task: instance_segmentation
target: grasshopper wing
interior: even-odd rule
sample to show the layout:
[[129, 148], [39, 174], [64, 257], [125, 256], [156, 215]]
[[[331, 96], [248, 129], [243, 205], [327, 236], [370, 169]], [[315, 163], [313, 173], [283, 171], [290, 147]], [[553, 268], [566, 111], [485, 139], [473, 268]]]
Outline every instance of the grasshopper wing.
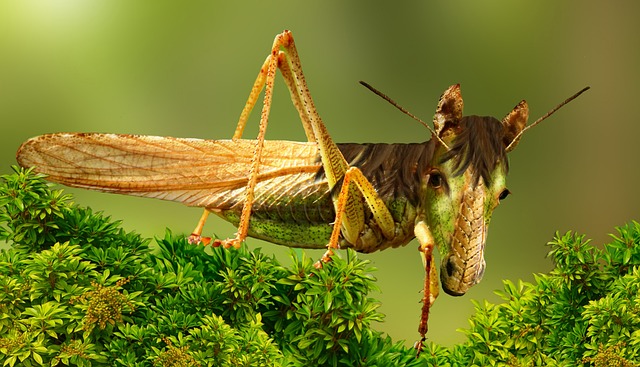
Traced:
[[[130, 195], [156, 198], [180, 202], [190, 206], [214, 208], [224, 199], [224, 195], [234, 190], [239, 191], [246, 185], [255, 147], [255, 140], [209, 140], [148, 136], [89, 133], [59, 133], [39, 136], [26, 141], [17, 151], [17, 160], [22, 167], [36, 167], [36, 171], [48, 175], [50, 180], [70, 186]], [[320, 167], [317, 144], [282, 141], [266, 141], [258, 179], [262, 181], [277, 178], [281, 180], [287, 176], [313, 175]]]

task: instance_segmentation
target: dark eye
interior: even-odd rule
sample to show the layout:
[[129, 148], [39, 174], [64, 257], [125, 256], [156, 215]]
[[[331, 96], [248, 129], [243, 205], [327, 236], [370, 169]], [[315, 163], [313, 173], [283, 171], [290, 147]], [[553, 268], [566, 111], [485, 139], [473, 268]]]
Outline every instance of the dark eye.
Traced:
[[508, 189], [504, 189], [499, 195], [499, 200], [503, 200], [508, 197], [509, 194], [510, 196], [510, 191]]
[[430, 174], [428, 183], [431, 187], [435, 188], [439, 188], [442, 186], [443, 180], [442, 176], [439, 172], [434, 172]]

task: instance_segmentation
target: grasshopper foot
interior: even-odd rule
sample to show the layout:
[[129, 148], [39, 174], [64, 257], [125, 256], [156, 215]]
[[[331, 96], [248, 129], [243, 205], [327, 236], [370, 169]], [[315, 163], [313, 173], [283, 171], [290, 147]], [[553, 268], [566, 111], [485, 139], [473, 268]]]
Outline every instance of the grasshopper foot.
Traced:
[[236, 238], [229, 238], [231, 239], [221, 240], [217, 239], [213, 241], [212, 246], [213, 247], [217, 247], [221, 246], [226, 249], [233, 247], [233, 248], [238, 249], [240, 248], [243, 241]]
[[203, 237], [197, 234], [193, 233], [188, 238], [188, 242], [195, 245], [202, 244], [205, 246], [210, 245], [213, 247], [217, 247], [222, 246], [226, 249], [232, 247], [236, 248], [236, 249], [240, 248], [242, 241], [236, 238], [229, 239], [223, 240], [218, 239], [214, 239], [211, 237]]
[[331, 261], [332, 260], [333, 252], [331, 248], [328, 248], [326, 252], [323, 255], [320, 260], [316, 261], [317, 262], [313, 264], [316, 269], [321, 269], [325, 263], [327, 263]]
[[424, 343], [426, 340], [426, 336], [423, 335], [420, 340], [415, 342], [414, 347], [415, 350], [416, 348], [416, 357], [417, 359], [420, 355], [422, 351], [424, 344]]
[[188, 240], [189, 244], [196, 245], [202, 244], [205, 246], [209, 245], [211, 243], [212, 239], [211, 237], [202, 237], [201, 235], [194, 233], [192, 233], [188, 238]]

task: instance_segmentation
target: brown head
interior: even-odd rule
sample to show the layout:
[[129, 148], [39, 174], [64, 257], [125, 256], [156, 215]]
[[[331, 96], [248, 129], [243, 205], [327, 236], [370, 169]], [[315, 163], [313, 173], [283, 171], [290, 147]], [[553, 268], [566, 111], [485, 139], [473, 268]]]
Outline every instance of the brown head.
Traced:
[[462, 116], [463, 104], [459, 85], [454, 85], [445, 91], [440, 100], [434, 117], [435, 139], [436, 148], [424, 178], [423, 214], [432, 233], [442, 259], [440, 275], [443, 289], [450, 295], [462, 295], [482, 278], [485, 269], [484, 250], [488, 226], [494, 209], [510, 193], [506, 187], [506, 177], [508, 170], [507, 153], [515, 147], [528, 119], [528, 105], [523, 100], [501, 120], [487, 116]]

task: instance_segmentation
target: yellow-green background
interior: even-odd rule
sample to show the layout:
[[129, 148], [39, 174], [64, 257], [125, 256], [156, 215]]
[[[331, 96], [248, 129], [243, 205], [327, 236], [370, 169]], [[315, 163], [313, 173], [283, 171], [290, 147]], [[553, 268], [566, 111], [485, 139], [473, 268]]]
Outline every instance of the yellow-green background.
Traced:
[[[446, 1], [434, 2], [406, 1], [236, 1], [22, 1], [2, 1], [0, 10], [0, 171], [8, 173], [19, 144], [29, 137], [50, 132], [109, 132], [209, 138], [229, 138], [258, 69], [268, 52], [275, 34], [286, 28], [293, 31], [315, 102], [333, 138], [339, 142], [415, 142], [427, 139], [428, 132], [356, 83], [364, 79], [386, 92], [417, 115], [429, 120], [441, 92], [450, 85], [461, 82], [466, 114], [503, 116], [523, 97], [529, 102], [532, 118], [536, 118], [582, 87], [590, 84], [592, 90], [525, 135], [511, 158], [509, 186], [513, 193], [494, 214], [486, 250], [487, 269], [484, 281], [460, 299], [442, 295], [432, 310], [429, 337], [434, 341], [449, 345], [463, 340], [456, 328], [465, 327], [473, 308], [471, 299], [497, 301], [492, 291], [501, 287], [501, 279], [533, 279], [532, 274], [550, 270], [546, 244], [556, 231], [576, 230], [603, 244], [615, 226], [640, 217], [639, 129], [638, 108], [640, 93], [639, 3], [634, 1]], [[365, 256], [376, 265], [386, 322], [378, 327], [397, 340], [415, 341], [423, 273], [415, 242], [406, 247]], [[150, 236], [162, 236], [165, 227], [188, 234], [201, 211], [159, 201], [72, 190], [78, 202], [123, 220], [123, 227]], [[269, 139], [305, 140], [283, 83], [278, 83], [269, 132]], [[235, 232], [231, 226], [213, 219], [205, 231], [227, 236]], [[249, 246], [262, 246], [285, 260], [289, 250], [250, 239]]]

